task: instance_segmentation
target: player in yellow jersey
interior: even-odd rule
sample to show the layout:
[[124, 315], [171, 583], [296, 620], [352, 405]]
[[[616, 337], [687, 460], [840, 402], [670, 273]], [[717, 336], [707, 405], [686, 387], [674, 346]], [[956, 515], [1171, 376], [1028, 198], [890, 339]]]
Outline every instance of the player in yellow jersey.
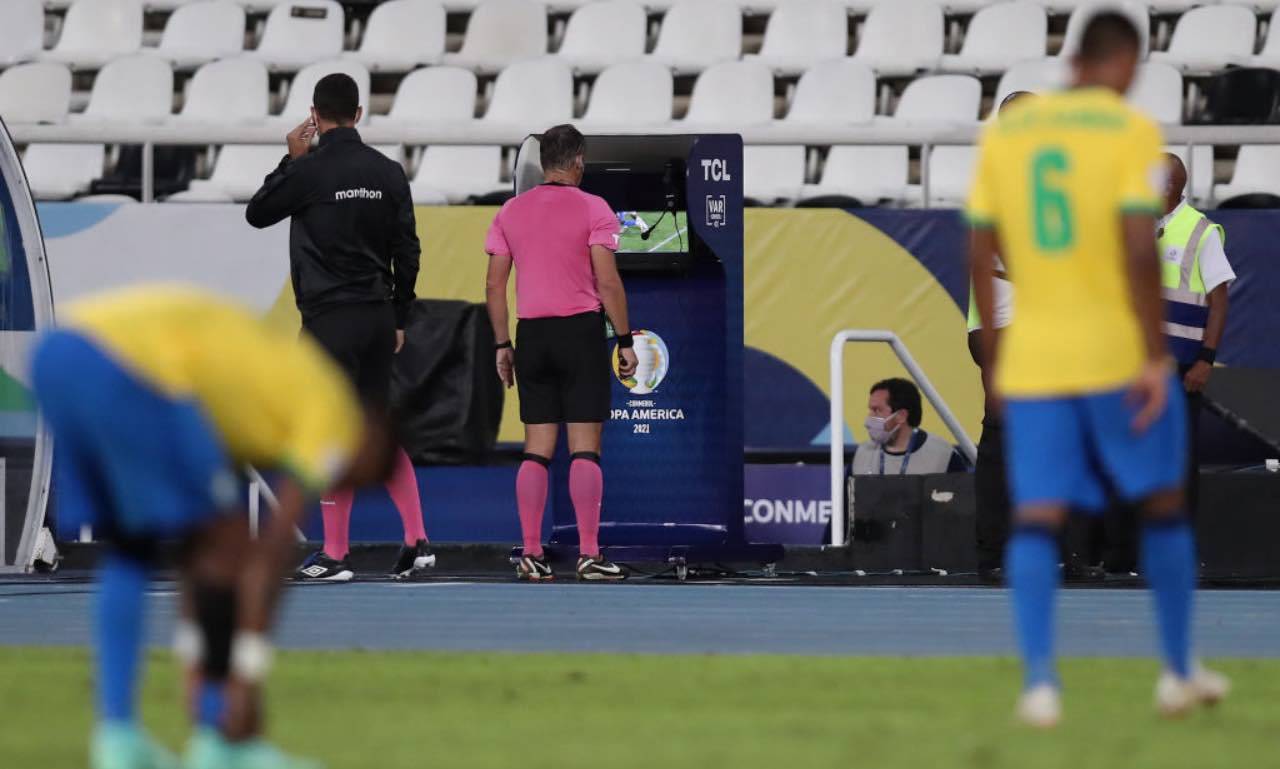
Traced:
[[[1157, 707], [1165, 715], [1181, 715], [1201, 703], [1215, 702], [1226, 695], [1227, 680], [1196, 665], [1191, 653], [1191, 608], [1196, 572], [1193, 537], [1182, 495], [1186, 426], [1162, 335], [1160, 276], [1155, 247], [1155, 218], [1160, 212], [1165, 169], [1158, 127], [1122, 100], [1133, 79], [1140, 52], [1140, 33], [1124, 15], [1103, 10], [1089, 19], [1073, 60], [1073, 87], [1016, 105], [985, 129], [967, 211], [973, 228], [971, 257], [988, 389], [1003, 400], [1016, 528], [1006, 553], [1006, 574], [1012, 587], [1016, 630], [1025, 669], [1025, 687], [1016, 712], [1025, 723], [1052, 727], [1062, 715], [1052, 648], [1053, 602], [1059, 578], [1057, 538], [1069, 510], [1099, 511], [1105, 504], [1104, 481], [1144, 511], [1141, 571], [1152, 589], [1165, 669], [1156, 687]], [[994, 261], [997, 249], [1018, 289], [1017, 317], [996, 342], [993, 291]]]
[[[32, 375], [37, 400], [54, 437], [57, 455], [56, 490], [59, 514], [73, 525], [87, 524], [111, 546], [100, 567], [96, 619], [98, 725], [90, 751], [93, 769], [158, 769], [177, 765], [175, 759], [147, 738], [136, 722], [136, 684], [143, 641], [144, 595], [160, 538], [181, 541], [182, 616], [177, 643], [193, 684], [192, 701], [198, 726], [184, 762], [189, 769], [281, 769], [313, 766], [286, 756], [259, 739], [259, 685], [269, 661], [268, 629], [293, 543], [293, 532], [308, 502], [337, 483], [362, 485], [386, 479], [391, 469], [392, 441], [383, 423], [363, 413], [348, 382], [315, 344], [268, 328], [239, 307], [196, 290], [150, 286], [106, 295], [76, 304], [63, 314], [63, 327], [42, 337], [33, 354]], [[281, 470], [280, 507], [255, 541], [250, 541], [244, 516], [236, 515], [241, 494], [235, 471], [245, 463]]]

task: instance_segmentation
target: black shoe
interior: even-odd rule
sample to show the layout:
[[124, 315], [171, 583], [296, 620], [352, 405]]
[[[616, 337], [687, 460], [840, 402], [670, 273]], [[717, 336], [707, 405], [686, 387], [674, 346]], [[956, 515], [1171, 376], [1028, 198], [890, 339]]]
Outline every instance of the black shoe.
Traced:
[[554, 580], [554, 572], [544, 556], [534, 556], [524, 555], [516, 565], [516, 575], [518, 580], [535, 582], [550, 581]]
[[341, 560], [335, 560], [321, 550], [308, 557], [296, 571], [294, 575], [295, 579], [301, 581], [326, 582], [346, 582], [351, 580], [355, 574], [345, 558]]
[[599, 555], [589, 556], [583, 555], [578, 560], [576, 571], [578, 580], [585, 581], [617, 581], [626, 580], [627, 572], [621, 567], [604, 559]]
[[1005, 580], [1004, 569], [1001, 567], [989, 567], [978, 569], [978, 577], [979, 581], [985, 584], [998, 585], [1004, 584]]
[[432, 552], [426, 540], [420, 540], [413, 546], [404, 545], [400, 550], [397, 560], [390, 571], [390, 576], [394, 579], [408, 579], [436, 566], [436, 557]]

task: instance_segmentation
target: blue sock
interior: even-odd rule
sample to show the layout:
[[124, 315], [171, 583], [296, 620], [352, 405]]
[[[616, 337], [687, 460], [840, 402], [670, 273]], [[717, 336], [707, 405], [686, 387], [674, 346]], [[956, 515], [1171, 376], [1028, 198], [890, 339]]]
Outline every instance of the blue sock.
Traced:
[[202, 726], [217, 729], [221, 727], [225, 706], [225, 682], [211, 682], [207, 681], [201, 684], [198, 706], [198, 723]]
[[135, 716], [135, 690], [144, 632], [145, 594], [148, 581], [148, 568], [134, 560], [111, 553], [106, 557], [99, 573], [99, 592], [97, 606], [96, 628], [98, 657], [98, 702], [99, 714], [102, 720], [131, 723]]
[[1025, 668], [1025, 686], [1029, 688], [1042, 684], [1058, 685], [1053, 656], [1053, 619], [1055, 594], [1060, 578], [1058, 563], [1059, 550], [1056, 535], [1051, 530], [1042, 527], [1024, 526], [1016, 530], [1009, 543], [1006, 553], [1006, 569], [1012, 590], [1015, 623], [1020, 651]]
[[1196, 560], [1192, 529], [1185, 517], [1170, 520], [1144, 523], [1141, 537], [1141, 570], [1152, 592], [1162, 651], [1166, 665], [1177, 675], [1186, 677], [1190, 670], [1191, 619], [1193, 596], [1196, 579]]

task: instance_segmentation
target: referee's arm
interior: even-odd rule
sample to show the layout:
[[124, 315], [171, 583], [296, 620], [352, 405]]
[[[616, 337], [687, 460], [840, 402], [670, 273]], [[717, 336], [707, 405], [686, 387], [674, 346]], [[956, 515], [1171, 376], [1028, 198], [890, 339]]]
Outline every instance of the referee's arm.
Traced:
[[315, 193], [315, 185], [309, 168], [315, 164], [308, 159], [300, 161], [286, 157], [264, 180], [263, 185], [254, 195], [246, 207], [245, 216], [248, 223], [255, 228], [266, 228], [292, 216], [308, 204]]
[[[626, 296], [623, 283], [617, 269], [615, 253], [610, 249], [600, 245], [591, 245], [591, 258], [598, 291], [606, 313], [614, 328], [615, 333], [620, 337], [629, 337], [632, 330], [629, 322]], [[637, 358], [634, 349], [629, 346], [624, 347], [620, 344], [618, 348], [619, 373], [628, 377], [636, 370]]]
[[396, 328], [401, 331], [405, 328], [410, 308], [415, 298], [415, 289], [420, 267], [420, 242], [417, 235], [415, 212], [408, 182], [402, 168], [398, 169], [398, 178], [393, 184], [397, 198], [397, 219], [391, 241], [391, 255], [393, 274], [393, 300], [396, 318]]
[[507, 300], [507, 290], [513, 262], [510, 253], [490, 252], [488, 269], [486, 276], [486, 304], [496, 344], [496, 369], [499, 377], [507, 388], [514, 386], [514, 355], [510, 342], [509, 311]]

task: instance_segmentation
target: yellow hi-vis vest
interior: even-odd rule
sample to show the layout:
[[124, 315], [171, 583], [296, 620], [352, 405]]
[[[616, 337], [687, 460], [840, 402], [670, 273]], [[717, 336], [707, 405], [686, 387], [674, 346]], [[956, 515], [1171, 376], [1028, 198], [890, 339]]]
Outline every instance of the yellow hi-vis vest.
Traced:
[[1221, 242], [1225, 245], [1225, 236], [1222, 226], [1212, 222], [1202, 213], [1184, 202], [1178, 212], [1158, 233], [1158, 248], [1162, 269], [1162, 281], [1165, 304], [1164, 330], [1171, 352], [1180, 364], [1191, 364], [1196, 360], [1201, 348], [1208, 317], [1207, 294], [1200, 270], [1200, 252], [1209, 229], [1216, 228]]

